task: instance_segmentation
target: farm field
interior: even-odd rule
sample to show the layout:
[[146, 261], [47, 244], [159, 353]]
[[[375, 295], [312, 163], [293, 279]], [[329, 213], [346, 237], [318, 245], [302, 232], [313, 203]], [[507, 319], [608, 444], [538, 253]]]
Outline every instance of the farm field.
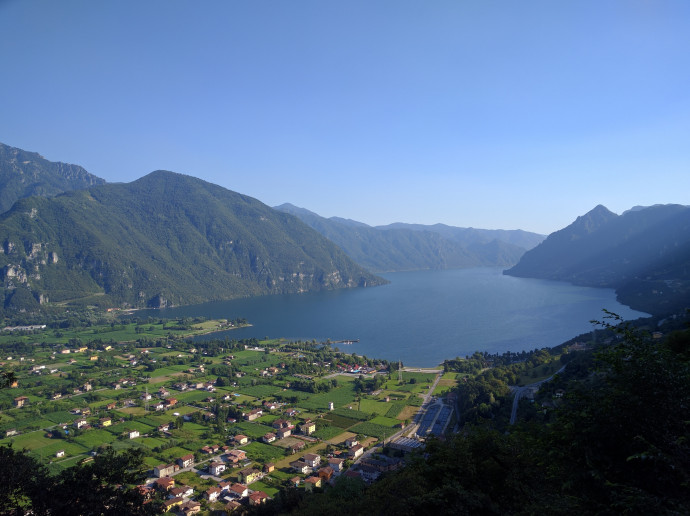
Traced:
[[[361, 358], [339, 353], [318, 344], [271, 341], [270, 347], [260, 342], [212, 341], [188, 342], [176, 335], [171, 322], [134, 323], [60, 332], [46, 331], [41, 336], [53, 335], [45, 346], [25, 347], [23, 337], [12, 341], [4, 334], [0, 346], [15, 346], [23, 352], [0, 350], [10, 361], [18, 381], [18, 388], [0, 390], [0, 443], [26, 450], [56, 473], [102, 451], [105, 445], [120, 451], [136, 447], [144, 452], [144, 464], [151, 469], [193, 453], [199, 469], [224, 456], [229, 449], [240, 449], [247, 454], [235, 468], [230, 467], [219, 476], [235, 480], [239, 469], [251, 466], [260, 470], [269, 462], [277, 468], [254, 486], [274, 495], [286, 481], [296, 475], [288, 465], [306, 453], [348, 453], [344, 440], [359, 435], [369, 446], [400, 431], [400, 423], [413, 417], [435, 374], [403, 372], [403, 384], [388, 375], [385, 362], [367, 359], [367, 376], [337, 374], [344, 368]], [[217, 482], [203, 477], [208, 471], [185, 471], [175, 475], [176, 481], [193, 487], [199, 494]], [[289, 425], [293, 435], [267, 444], [261, 440], [267, 433], [278, 433], [272, 425]], [[306, 422], [316, 422], [316, 430], [310, 435], [301, 434], [300, 429]], [[261, 409], [264, 413], [255, 421], [244, 420], [249, 411]], [[247, 435], [249, 443], [236, 445], [234, 435]], [[443, 378], [438, 385], [450, 387], [455, 378]], [[89, 425], [76, 429], [76, 421], [84, 418]], [[17, 408], [15, 399], [25, 397], [25, 406]], [[61, 350], [78, 348], [86, 350], [64, 354]], [[139, 431], [139, 436], [129, 439], [129, 431]], [[143, 401], [145, 391], [152, 399]], [[214, 322], [202, 326], [211, 330]]]

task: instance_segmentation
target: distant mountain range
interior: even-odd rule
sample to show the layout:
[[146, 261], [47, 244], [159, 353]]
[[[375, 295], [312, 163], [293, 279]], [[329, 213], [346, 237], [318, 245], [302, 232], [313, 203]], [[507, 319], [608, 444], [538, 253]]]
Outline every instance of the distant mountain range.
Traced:
[[517, 265], [506, 271], [508, 275], [566, 281], [581, 285], [615, 288], [621, 301], [635, 308], [652, 313], [666, 313], [690, 306], [690, 207], [679, 205], [657, 205], [649, 207], [636, 207], [618, 216], [600, 204], [565, 228], [550, 235], [539, 245], [525, 254]]
[[601, 205], [549, 237], [518, 230], [487, 230], [441, 225], [394, 224], [376, 227], [337, 217], [328, 219], [288, 203], [273, 209], [257, 200], [189, 176], [159, 170], [129, 184], [109, 184], [78, 166], [47, 161], [41, 155], [0, 144], [0, 225], [0, 302], [5, 310], [32, 310], [46, 301], [105, 306], [158, 307], [275, 293], [286, 293], [381, 284], [386, 281], [369, 272], [492, 266], [512, 267], [505, 274], [571, 282], [575, 284], [615, 288], [622, 302], [649, 313], [664, 314], [690, 306], [690, 207], [678, 205], [637, 206], [618, 216]]
[[81, 167], [76, 165], [48, 161], [37, 153], [29, 152], [0, 143], [0, 213], [7, 211], [18, 199], [34, 196], [50, 197], [66, 191], [81, 189], [106, 183], [106, 181], [91, 174]]
[[5, 307], [26, 309], [39, 302], [77, 301], [106, 306], [167, 306], [266, 294], [373, 285], [385, 283], [349, 259], [342, 250], [291, 215], [278, 212], [254, 199], [192, 177], [159, 170], [129, 184], [110, 184], [64, 193], [52, 198], [31, 197], [20, 200], [0, 218], [0, 267]]
[[405, 224], [399, 223], [388, 226], [373, 227], [360, 222], [336, 217], [324, 218], [308, 210], [286, 203], [274, 209], [295, 215], [308, 225], [339, 246], [355, 261], [366, 268], [375, 272], [427, 269], [465, 268], [487, 266], [510, 266], [516, 263], [525, 252], [543, 240], [545, 236], [518, 230], [492, 230], [452, 227], [441, 224], [431, 225]]

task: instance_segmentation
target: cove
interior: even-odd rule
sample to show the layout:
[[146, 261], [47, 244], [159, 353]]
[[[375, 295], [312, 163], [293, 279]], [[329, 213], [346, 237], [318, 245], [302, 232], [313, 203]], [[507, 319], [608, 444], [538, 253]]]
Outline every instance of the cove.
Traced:
[[325, 341], [359, 340], [352, 344], [336, 344], [342, 351], [395, 361], [402, 360], [404, 365], [426, 367], [438, 365], [446, 358], [463, 357], [478, 351], [498, 353], [556, 346], [575, 336], [593, 330], [592, 320], [603, 320], [603, 308], [615, 312], [627, 320], [647, 316], [619, 303], [613, 290], [575, 286], [568, 283], [504, 276], [500, 268], [465, 269], [401, 272], [382, 274], [391, 283], [383, 286], [299, 294], [265, 296], [166, 309], [140, 311], [139, 316], [165, 317], [203, 316], [209, 318], [246, 318], [254, 326], [210, 335], [202, 338], [279, 338]]

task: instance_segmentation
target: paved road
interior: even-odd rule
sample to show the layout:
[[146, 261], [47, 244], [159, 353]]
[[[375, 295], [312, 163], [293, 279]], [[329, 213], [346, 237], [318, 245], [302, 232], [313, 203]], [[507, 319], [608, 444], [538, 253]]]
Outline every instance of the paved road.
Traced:
[[516, 389], [512, 407], [510, 422], [511, 426], [515, 423], [517, 415], [517, 411], [520, 399], [524, 394], [527, 389], [540, 386], [541, 384], [552, 380], [555, 375], [561, 372], [566, 368], [563, 365], [559, 370], [549, 377], [545, 379], [539, 381]]

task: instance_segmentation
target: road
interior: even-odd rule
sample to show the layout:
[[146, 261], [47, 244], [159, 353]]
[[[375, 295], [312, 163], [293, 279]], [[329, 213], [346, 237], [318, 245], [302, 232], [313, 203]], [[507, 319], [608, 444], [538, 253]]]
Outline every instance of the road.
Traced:
[[516, 420], [518, 407], [520, 398], [522, 397], [527, 389], [537, 387], [544, 383], [549, 381], [553, 379], [555, 375], [561, 372], [566, 368], [563, 365], [559, 370], [549, 377], [545, 379], [539, 381], [516, 389], [511, 412], [510, 425], [514, 424]]

